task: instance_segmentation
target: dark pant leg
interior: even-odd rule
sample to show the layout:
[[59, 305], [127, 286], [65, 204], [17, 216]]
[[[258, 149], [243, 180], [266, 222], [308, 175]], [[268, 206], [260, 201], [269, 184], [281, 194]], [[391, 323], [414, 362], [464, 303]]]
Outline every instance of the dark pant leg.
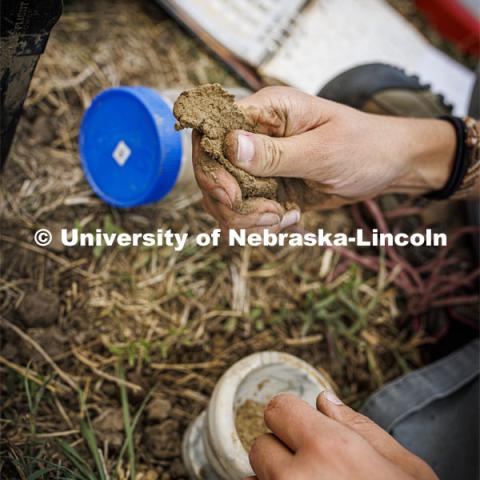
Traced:
[[477, 339], [454, 353], [426, 367], [400, 378], [386, 386], [369, 398], [361, 411], [386, 430], [408, 449], [426, 461], [442, 480], [476, 480], [480, 479], [479, 458], [479, 365], [480, 343]]

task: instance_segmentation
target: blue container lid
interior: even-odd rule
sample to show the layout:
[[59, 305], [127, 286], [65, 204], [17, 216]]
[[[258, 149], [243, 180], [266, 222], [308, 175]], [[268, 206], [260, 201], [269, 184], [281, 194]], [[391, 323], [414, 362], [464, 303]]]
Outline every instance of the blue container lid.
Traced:
[[119, 87], [105, 90], [96, 97], [84, 115], [80, 130], [79, 147], [82, 164], [88, 182], [97, 195], [109, 204], [119, 207], [132, 207], [158, 201], [165, 197], [173, 188], [180, 172], [182, 155], [181, 134], [174, 129], [175, 120], [169, 104], [154, 90], [144, 87]]

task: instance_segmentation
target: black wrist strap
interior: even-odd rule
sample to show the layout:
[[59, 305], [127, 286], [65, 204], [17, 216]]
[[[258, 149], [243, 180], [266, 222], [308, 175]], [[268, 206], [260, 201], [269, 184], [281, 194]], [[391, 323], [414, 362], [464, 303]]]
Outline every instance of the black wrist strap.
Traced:
[[443, 200], [449, 198], [458, 190], [462, 183], [468, 170], [469, 149], [466, 143], [466, 126], [462, 118], [451, 116], [442, 116], [437, 119], [448, 121], [454, 127], [456, 134], [457, 142], [454, 162], [452, 171], [448, 180], [444, 187], [440, 189], [424, 195], [424, 198], [432, 200]]
[[468, 170], [468, 160], [469, 150], [466, 144], [465, 139], [467, 130], [464, 121], [460, 118], [447, 115], [437, 118], [440, 120], [444, 120], [450, 123], [455, 128], [455, 132], [457, 139], [457, 147], [455, 153], [455, 160], [454, 160], [452, 172], [446, 184], [439, 190], [425, 194], [424, 197], [430, 200], [444, 200], [450, 197], [459, 189]]

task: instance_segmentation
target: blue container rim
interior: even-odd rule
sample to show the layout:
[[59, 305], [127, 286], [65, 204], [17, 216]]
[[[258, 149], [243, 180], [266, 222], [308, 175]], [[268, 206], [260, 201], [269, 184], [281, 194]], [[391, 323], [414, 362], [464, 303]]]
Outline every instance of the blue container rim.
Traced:
[[148, 91], [156, 94], [166, 107], [171, 108], [159, 93], [149, 87], [139, 86], [119, 86], [109, 88], [96, 95], [87, 109], [81, 122], [79, 148], [81, 162], [86, 178], [92, 189], [101, 199], [111, 205], [122, 208], [132, 208], [149, 203], [149, 199], [152, 193], [155, 189], [155, 179], [152, 177], [149, 187], [137, 197], [133, 197], [126, 201], [122, 201], [112, 197], [99, 188], [94, 178], [91, 173], [87, 159], [87, 155], [84, 149], [84, 137], [86, 126], [90, 116], [94, 114], [96, 104], [107, 97], [114, 95], [124, 95], [134, 99], [147, 114], [148, 121], [154, 128], [159, 140], [155, 147], [155, 152], [156, 156], [159, 160], [159, 169], [161, 166], [161, 159], [162, 151], [160, 139], [161, 135], [160, 129], [158, 125], [155, 121], [155, 112], [138, 96], [137, 92], [144, 91]]

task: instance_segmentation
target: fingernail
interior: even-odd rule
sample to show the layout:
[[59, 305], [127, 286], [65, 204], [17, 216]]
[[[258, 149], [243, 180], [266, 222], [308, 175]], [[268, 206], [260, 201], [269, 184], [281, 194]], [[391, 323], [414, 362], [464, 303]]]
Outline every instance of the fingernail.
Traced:
[[251, 136], [243, 133], [238, 133], [237, 138], [237, 163], [240, 165], [248, 165], [252, 161], [254, 154], [255, 148], [254, 150], [254, 145], [252, 141]]
[[338, 398], [334, 392], [330, 390], [326, 390], [323, 394], [328, 401], [338, 406], [343, 405], [343, 402]]
[[283, 217], [280, 225], [282, 229], [293, 225], [297, 223], [300, 219], [300, 214], [297, 210], [294, 210], [287, 212]]
[[256, 224], [258, 226], [271, 226], [276, 225], [280, 223], [280, 219], [279, 215], [271, 213], [263, 213], [259, 218]]
[[211, 193], [210, 194], [214, 199], [230, 208], [232, 207], [232, 203], [227, 193], [223, 188], [218, 187], [209, 192]]

